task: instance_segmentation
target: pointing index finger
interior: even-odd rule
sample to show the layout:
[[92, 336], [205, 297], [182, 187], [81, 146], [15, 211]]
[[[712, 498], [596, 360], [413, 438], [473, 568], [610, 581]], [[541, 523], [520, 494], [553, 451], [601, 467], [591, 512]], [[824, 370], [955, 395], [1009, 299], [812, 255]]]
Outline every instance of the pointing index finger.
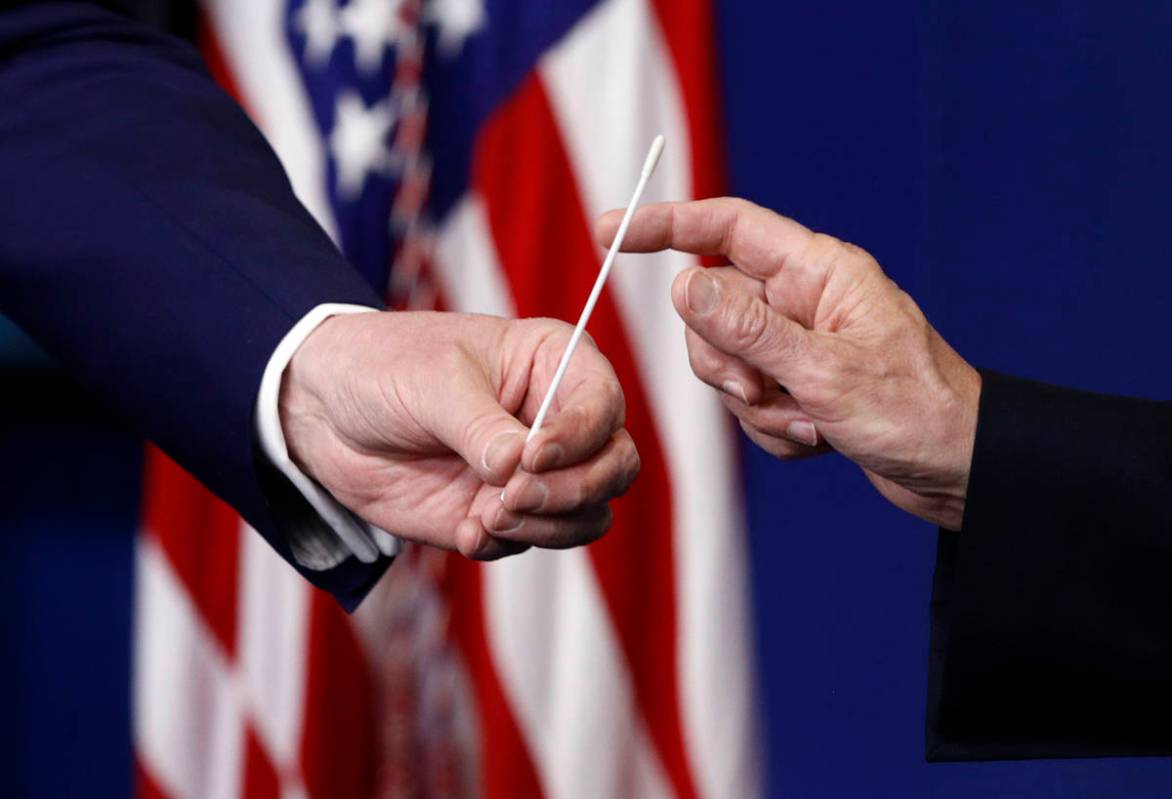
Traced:
[[[669, 249], [701, 255], [719, 255], [727, 257], [743, 271], [762, 281], [779, 272], [787, 260], [807, 246], [814, 235], [812, 231], [793, 220], [742, 199], [717, 198], [690, 202], [652, 204], [639, 209], [633, 219], [623, 244], [623, 250], [631, 252], [652, 252]], [[609, 245], [618, 229], [622, 213], [613, 211], [601, 216], [596, 225], [596, 234], [601, 243]]]

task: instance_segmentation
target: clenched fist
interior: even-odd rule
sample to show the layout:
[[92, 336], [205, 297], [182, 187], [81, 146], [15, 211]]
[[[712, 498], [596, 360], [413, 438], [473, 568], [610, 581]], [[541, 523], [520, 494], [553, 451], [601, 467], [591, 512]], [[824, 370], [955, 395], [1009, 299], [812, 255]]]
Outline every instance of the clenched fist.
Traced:
[[526, 435], [570, 336], [571, 327], [551, 319], [510, 320], [487, 316], [449, 313], [407, 312], [335, 316], [322, 323], [299, 348], [285, 373], [280, 394], [281, 421], [291, 457], [300, 468], [330, 491], [342, 504], [371, 523], [404, 539], [458, 550], [470, 558], [491, 559], [521, 551], [531, 546], [558, 548], [584, 544], [601, 537], [611, 522], [607, 502], [625, 492], [637, 475], [640, 459], [625, 427], [623, 392], [609, 363], [587, 339], [576, 352], [545, 424], [536, 438], [526, 444]]
[[[687, 269], [673, 284], [673, 302], [684, 322], [691, 365], [697, 376], [722, 392], [722, 400], [754, 442], [781, 458], [796, 458], [836, 450], [856, 462], [880, 491], [897, 506], [946, 528], [959, 529], [962, 521], [977, 418], [981, 376], [937, 334], [914, 301], [884, 274], [878, 263], [863, 249], [808, 229], [794, 221], [742, 200], [723, 199], [643, 207], [633, 218], [623, 249], [644, 252], [670, 248], [690, 253], [724, 256], [731, 266]], [[599, 240], [608, 245], [617, 230], [621, 214], [613, 211], [598, 221]]]

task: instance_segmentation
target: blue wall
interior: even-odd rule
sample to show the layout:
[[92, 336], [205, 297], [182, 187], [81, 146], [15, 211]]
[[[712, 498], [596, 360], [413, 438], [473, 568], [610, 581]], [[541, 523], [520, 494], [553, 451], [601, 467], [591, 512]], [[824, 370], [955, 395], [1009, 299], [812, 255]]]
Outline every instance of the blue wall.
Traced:
[[[770, 3], [725, 0], [720, 21], [734, 191], [872, 250], [895, 279], [921, 301], [933, 323], [972, 363], [1058, 382], [1150, 397], [1172, 397], [1172, 371], [1163, 346], [1172, 339], [1166, 221], [1172, 206], [1171, 4], [1066, 2]], [[745, 453], [752, 500], [753, 558], [772, 795], [788, 797], [1130, 797], [1172, 797], [1172, 762], [1163, 759], [927, 765], [922, 755], [927, 613], [936, 531], [885, 506], [856, 469], [838, 460], [782, 465], [751, 449]]]
[[0, 629], [0, 685], [5, 686], [4, 723], [0, 725], [0, 797], [127, 797], [131, 784], [129, 689], [133, 532], [140, 491], [142, 443], [100, 411], [78, 386], [46, 369], [0, 370], [5, 405], [0, 420], [0, 601], [4, 616]]
[[[1167, 355], [1172, 272], [1166, 264], [1165, 227], [1172, 195], [1171, 4], [1151, 2], [913, 2], [882, 4], [843, 0], [812, 3], [720, 1], [728, 133], [735, 191], [869, 248], [963, 354], [977, 364], [1075, 385], [1156, 397], [1172, 396]], [[1172, 762], [1163, 759], [926, 765], [922, 755], [927, 609], [936, 531], [884, 505], [856, 469], [837, 459], [781, 465], [750, 449], [746, 455], [771, 795], [793, 799], [1028, 797], [1164, 797], [1172, 795]], [[60, 395], [61, 385], [30, 372], [0, 372], [4, 393], [26, 398], [0, 429], [0, 551], [5, 567], [2, 638], [8, 713], [0, 755], [0, 796], [123, 796], [129, 787], [128, 660], [132, 530], [138, 492], [139, 444], [66, 387], [66, 401], [48, 405], [43, 395]]]

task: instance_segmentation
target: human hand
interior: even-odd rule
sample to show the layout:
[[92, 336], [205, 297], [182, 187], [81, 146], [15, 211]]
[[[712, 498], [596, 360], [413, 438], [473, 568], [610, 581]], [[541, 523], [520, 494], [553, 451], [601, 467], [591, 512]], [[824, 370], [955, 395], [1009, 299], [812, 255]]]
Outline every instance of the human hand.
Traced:
[[[673, 283], [673, 303], [685, 323], [690, 362], [698, 378], [722, 391], [722, 400], [754, 442], [780, 458], [797, 458], [836, 450], [857, 463], [882, 494], [900, 508], [946, 528], [958, 530], [962, 522], [977, 419], [981, 377], [932, 328], [915, 302], [884, 274], [877, 261], [861, 248], [812, 231], [794, 221], [743, 200], [726, 198], [647, 206], [636, 213], [623, 245], [625, 251], [646, 252], [668, 249], [727, 257], [733, 266], [684, 270]], [[612, 211], [598, 220], [598, 239], [606, 246], [614, 238], [622, 213]]]
[[563, 548], [588, 543], [603, 535], [612, 520], [607, 502], [625, 492], [639, 471], [639, 457], [624, 424], [625, 400], [612, 367], [587, 338], [576, 352], [547, 419], [535, 440], [525, 443], [526, 435], [568, 340], [572, 328], [552, 319], [507, 320], [489, 316], [450, 313], [406, 312], [333, 316], [321, 324], [298, 349], [283, 377], [279, 407], [288, 449], [295, 463], [360, 517], [404, 539], [460, 551], [472, 559], [493, 559], [535, 547]]

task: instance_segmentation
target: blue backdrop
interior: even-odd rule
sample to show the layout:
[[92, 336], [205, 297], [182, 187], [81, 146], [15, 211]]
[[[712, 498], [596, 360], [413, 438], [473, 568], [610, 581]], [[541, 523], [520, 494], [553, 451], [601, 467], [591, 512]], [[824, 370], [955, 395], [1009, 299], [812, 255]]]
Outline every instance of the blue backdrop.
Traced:
[[[1172, 376], [1164, 353], [1172, 288], [1163, 233], [1172, 198], [1171, 5], [1151, 0], [958, 4], [935, 0], [883, 5], [854, 0], [778, 3], [724, 0], [718, 4], [733, 190], [870, 249], [963, 355], [980, 365], [1072, 385], [1152, 397], [1172, 397]], [[747, 449], [745, 473], [750, 488], [754, 583], [770, 795], [798, 799], [1034, 797], [1147, 799], [1172, 795], [1172, 761], [1161, 759], [927, 765], [922, 753], [928, 600], [936, 531], [886, 506], [857, 470], [838, 459], [783, 465]], [[0, 530], [3, 678], [9, 689], [0, 759], [0, 795], [123, 797], [130, 787], [128, 688], [131, 545], [138, 490], [139, 442], [90, 408], [84, 396], [45, 372], [7, 366], [0, 373], [11, 409], [0, 424]]]
[[[925, 2], [722, 3], [721, 29], [734, 189], [740, 193], [870, 249], [897, 281], [918, 298], [936, 327], [974, 364], [1077, 386], [1155, 397], [1172, 397], [1172, 377], [1163, 346], [1171, 337], [1165, 234], [1172, 197], [1172, 110], [1168, 87], [1172, 71], [1172, 4], [1157, 2]], [[927, 614], [935, 531], [885, 506], [858, 471], [840, 460], [783, 465], [747, 450], [762, 679], [767, 711], [771, 795], [789, 797], [1166, 797], [1172, 795], [1172, 763], [1164, 759], [925, 765], [922, 754]]]

